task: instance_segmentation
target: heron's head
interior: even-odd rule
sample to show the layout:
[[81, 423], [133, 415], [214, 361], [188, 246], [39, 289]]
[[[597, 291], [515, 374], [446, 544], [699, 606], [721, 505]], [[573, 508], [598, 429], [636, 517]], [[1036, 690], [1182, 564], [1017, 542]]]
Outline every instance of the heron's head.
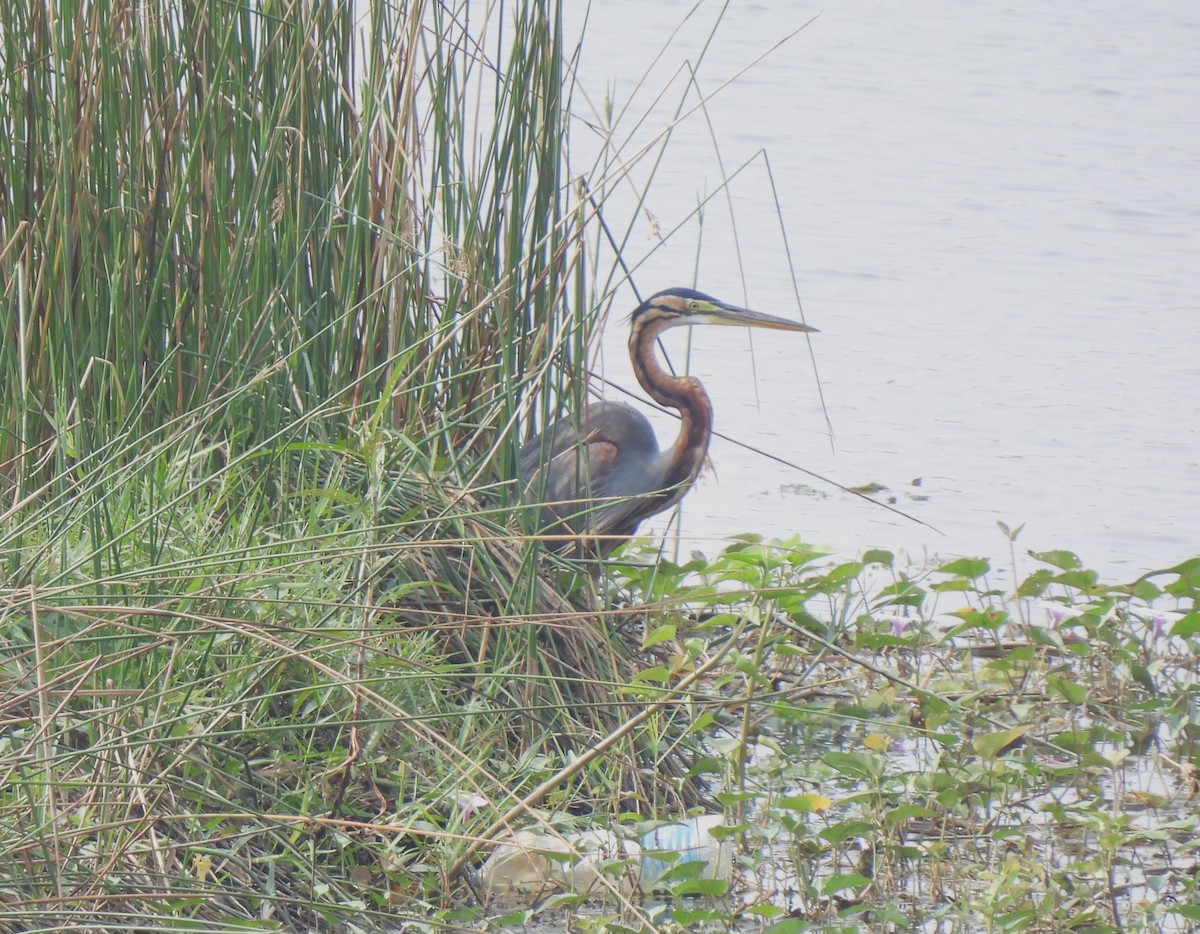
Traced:
[[672, 327], [691, 325], [715, 325], [738, 326], [806, 332], [816, 332], [815, 328], [799, 322], [760, 313], [726, 303], [697, 291], [685, 288], [672, 288], [653, 295], [639, 306], [630, 316], [634, 332], [648, 328], [657, 333]]

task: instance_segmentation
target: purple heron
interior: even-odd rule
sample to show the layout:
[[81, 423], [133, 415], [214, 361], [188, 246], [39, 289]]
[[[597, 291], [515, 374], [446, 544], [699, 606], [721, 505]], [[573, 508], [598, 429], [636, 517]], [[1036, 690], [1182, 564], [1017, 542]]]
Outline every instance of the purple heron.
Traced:
[[540, 531], [559, 552], [605, 556], [636, 531], [642, 521], [677, 504], [689, 490], [703, 466], [712, 432], [713, 414], [710, 399], [696, 377], [671, 375], [660, 366], [653, 347], [658, 336], [669, 328], [691, 325], [740, 326], [806, 332], [817, 330], [805, 324], [740, 308], [687, 288], [672, 288], [651, 296], [632, 313], [629, 349], [637, 381], [656, 402], [679, 411], [682, 430], [672, 447], [661, 451], [648, 419], [628, 404], [609, 401], [590, 402], [581, 416], [566, 415], [522, 446], [519, 459], [525, 502], [541, 504]]

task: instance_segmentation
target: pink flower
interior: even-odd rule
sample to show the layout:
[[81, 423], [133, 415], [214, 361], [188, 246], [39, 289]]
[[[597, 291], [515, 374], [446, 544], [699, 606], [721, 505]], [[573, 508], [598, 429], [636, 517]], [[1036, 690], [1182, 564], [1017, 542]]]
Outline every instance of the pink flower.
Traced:
[[894, 637], [900, 637], [912, 621], [909, 617], [895, 615], [888, 618], [891, 628], [891, 632]]

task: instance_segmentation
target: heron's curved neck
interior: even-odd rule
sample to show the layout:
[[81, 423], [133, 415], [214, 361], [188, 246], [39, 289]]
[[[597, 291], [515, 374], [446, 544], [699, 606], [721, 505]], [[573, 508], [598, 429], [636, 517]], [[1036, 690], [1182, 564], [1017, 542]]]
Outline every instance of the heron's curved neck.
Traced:
[[698, 379], [671, 375], [660, 366], [655, 351], [655, 340], [663, 329], [656, 321], [641, 327], [635, 327], [630, 337], [629, 348], [635, 376], [642, 387], [660, 404], [678, 410], [681, 415], [681, 432], [673, 447], [670, 467], [663, 489], [689, 484], [699, 473], [704, 461], [712, 431], [713, 415], [710, 400]]

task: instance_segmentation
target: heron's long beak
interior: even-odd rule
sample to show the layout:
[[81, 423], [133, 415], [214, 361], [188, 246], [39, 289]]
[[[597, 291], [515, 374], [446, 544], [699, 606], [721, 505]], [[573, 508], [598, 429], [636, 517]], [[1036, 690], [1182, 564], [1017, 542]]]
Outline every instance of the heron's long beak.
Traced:
[[765, 314], [734, 306], [714, 303], [710, 310], [706, 310], [701, 316], [705, 323], [733, 326], [741, 326], [805, 332], [817, 332], [817, 329], [806, 324], [783, 318]]

